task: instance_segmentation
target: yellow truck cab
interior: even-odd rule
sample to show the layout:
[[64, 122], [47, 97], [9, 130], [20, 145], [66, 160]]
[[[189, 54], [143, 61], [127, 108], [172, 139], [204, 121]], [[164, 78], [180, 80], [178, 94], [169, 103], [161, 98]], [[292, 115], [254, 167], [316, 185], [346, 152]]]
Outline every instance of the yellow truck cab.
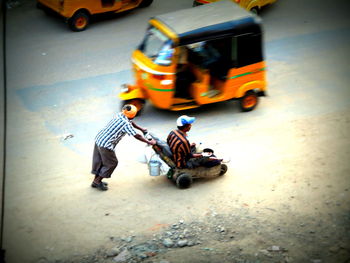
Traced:
[[[251, 11], [257, 14], [258, 14], [261, 8], [266, 5], [271, 4], [277, 1], [278, 0], [230, 0], [240, 5], [241, 7], [247, 9], [245, 10]], [[219, 0], [194, 0], [193, 2], [193, 6], [195, 6], [212, 3], [214, 2], [221, 1]]]
[[228, 0], [224, 0], [215, 3], [194, 8], [190, 8], [156, 16], [149, 20], [149, 26], [141, 43], [132, 55], [135, 84], [124, 84], [119, 95], [123, 105], [129, 103], [133, 104], [141, 111], [145, 102], [149, 100], [156, 108], [178, 111], [198, 107], [202, 105], [231, 100], [239, 100], [242, 111], [249, 111], [254, 109], [258, 103], [258, 98], [266, 93], [266, 71], [263, 50], [263, 32], [260, 18]]
[[146, 7], [150, 5], [154, 0], [37, 0], [37, 7], [46, 11], [53, 11], [63, 17], [68, 24], [71, 30], [76, 31], [82, 31], [86, 29], [89, 24], [90, 19], [92, 15], [106, 13], [118, 13], [133, 9], [137, 7]]

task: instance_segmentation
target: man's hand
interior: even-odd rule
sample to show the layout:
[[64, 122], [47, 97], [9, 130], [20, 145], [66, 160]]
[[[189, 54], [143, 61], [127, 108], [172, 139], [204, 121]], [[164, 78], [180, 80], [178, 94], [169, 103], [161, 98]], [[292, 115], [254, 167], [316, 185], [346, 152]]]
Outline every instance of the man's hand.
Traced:
[[156, 140], [152, 139], [148, 141], [148, 144], [151, 145], [155, 145], [156, 144]]
[[150, 145], [155, 145], [156, 143], [157, 142], [153, 139], [149, 140], [141, 135], [142, 134], [136, 134], [134, 137], [139, 140]]

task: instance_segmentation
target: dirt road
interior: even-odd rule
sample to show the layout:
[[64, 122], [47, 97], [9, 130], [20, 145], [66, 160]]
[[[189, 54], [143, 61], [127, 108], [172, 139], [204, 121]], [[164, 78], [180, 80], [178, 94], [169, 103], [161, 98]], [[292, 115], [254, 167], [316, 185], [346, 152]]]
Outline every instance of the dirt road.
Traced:
[[[269, 96], [261, 100], [257, 109], [247, 114], [240, 113], [236, 102], [228, 102], [184, 113], [198, 117], [190, 135], [193, 141], [206, 143], [220, 156], [230, 156], [229, 170], [225, 176], [208, 181], [196, 181], [190, 189], [179, 190], [165, 177], [150, 177], [145, 165], [136, 161], [144, 148], [143, 144], [131, 138], [126, 138], [118, 145], [117, 154], [120, 164], [110, 180], [108, 192], [100, 192], [89, 186], [93, 176], [89, 175], [94, 135], [120, 106], [116, 100], [116, 86], [130, 79], [127, 60], [131, 51], [143, 34], [146, 20], [154, 14], [181, 8], [192, 4], [184, 1], [157, 1], [148, 9], [131, 13], [114, 19], [96, 22], [88, 31], [76, 34], [68, 31], [60, 21], [47, 17], [34, 8], [34, 1], [11, 8], [8, 14], [8, 126], [4, 245], [7, 263], [38, 262], [154, 262], [158, 263], [201, 262], [349, 262], [350, 258], [350, 179], [350, 99], [348, 66], [350, 25], [345, 1], [340, 0], [331, 6], [317, 1], [286, 0], [278, 2], [263, 14], [266, 37], [266, 57], [268, 65]], [[138, 122], [163, 137], [174, 127], [178, 113], [159, 111], [148, 105]]]

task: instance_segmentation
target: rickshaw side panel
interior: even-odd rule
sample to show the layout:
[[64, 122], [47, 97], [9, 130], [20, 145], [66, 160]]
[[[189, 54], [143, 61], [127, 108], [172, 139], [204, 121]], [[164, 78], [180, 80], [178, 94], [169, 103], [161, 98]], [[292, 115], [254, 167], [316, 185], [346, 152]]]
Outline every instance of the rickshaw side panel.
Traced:
[[206, 95], [209, 90], [209, 82], [210, 76], [207, 71], [202, 71], [197, 69], [195, 72], [198, 77], [200, 81], [198, 81], [192, 84], [192, 95], [198, 104], [207, 104], [215, 102], [225, 101], [230, 99], [237, 98], [244, 96], [245, 92], [251, 90], [266, 91], [266, 83], [265, 62], [260, 62], [254, 64], [239, 68], [233, 68], [229, 70], [226, 81], [216, 81], [220, 86], [219, 88], [215, 87], [220, 91], [219, 95], [213, 98]]
[[90, 0], [89, 1], [85, 1], [85, 6], [88, 6], [89, 9], [91, 9], [91, 14], [99, 14], [109, 12], [118, 12], [122, 7], [122, 1], [115, 1], [113, 5], [109, 6], [102, 6], [102, 0], [97, 1], [93, 1], [93, 2]]
[[266, 75], [265, 62], [264, 61], [257, 63], [239, 68], [234, 68], [230, 70], [224, 88], [223, 93], [227, 94], [227, 99], [238, 98], [242, 97], [247, 90], [251, 90], [256, 89], [260, 91], [266, 91]]
[[83, 9], [87, 11], [91, 15], [93, 14], [106, 12], [120, 8], [121, 4], [121, 3], [116, 4], [112, 7], [108, 8], [103, 8], [101, 2], [101, 0], [100, 1], [84, 0], [65, 0], [61, 2], [58, 0], [37, 0], [39, 4], [40, 3], [56, 12], [62, 16], [66, 18], [70, 18], [79, 10]]

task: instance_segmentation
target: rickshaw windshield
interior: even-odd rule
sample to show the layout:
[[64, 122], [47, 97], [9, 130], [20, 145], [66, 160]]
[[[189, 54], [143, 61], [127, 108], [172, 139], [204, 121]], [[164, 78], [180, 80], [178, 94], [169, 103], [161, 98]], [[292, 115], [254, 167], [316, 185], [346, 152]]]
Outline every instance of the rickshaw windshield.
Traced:
[[157, 64], [162, 65], [170, 65], [172, 56], [174, 52], [172, 46], [172, 42], [169, 38], [154, 27], [151, 27], [147, 32], [144, 40], [139, 48], [144, 54]]

